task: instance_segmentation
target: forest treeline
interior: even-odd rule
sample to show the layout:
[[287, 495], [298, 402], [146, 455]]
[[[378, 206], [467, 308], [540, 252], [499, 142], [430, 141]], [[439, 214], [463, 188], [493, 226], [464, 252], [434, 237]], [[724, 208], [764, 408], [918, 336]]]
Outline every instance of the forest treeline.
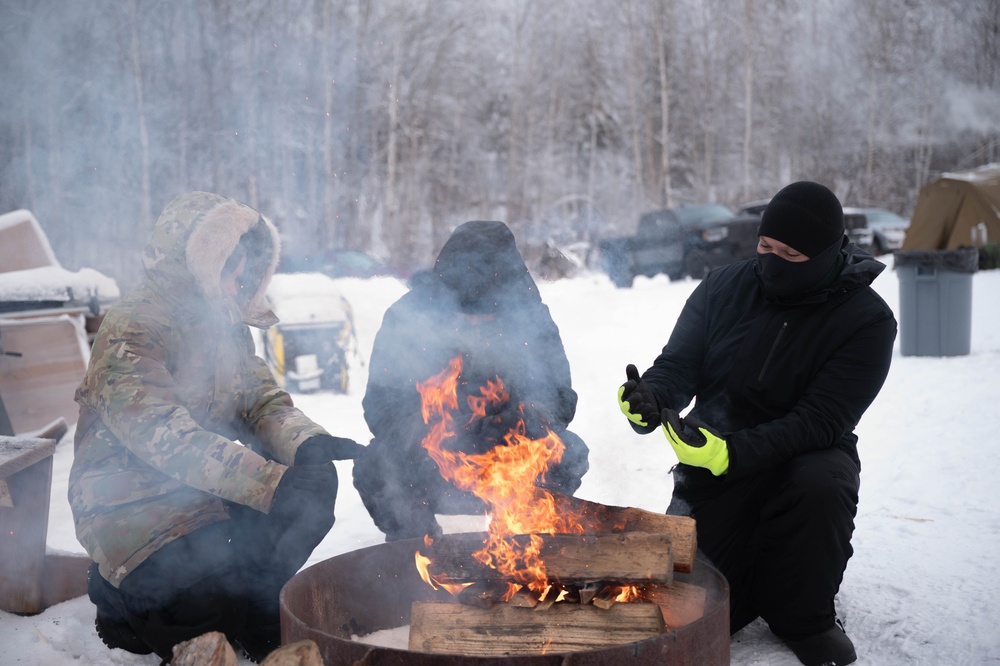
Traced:
[[254, 205], [279, 226], [287, 255], [305, 255], [337, 248], [370, 250], [404, 272], [425, 266], [455, 225], [469, 219], [504, 219], [523, 247], [594, 240], [632, 231], [641, 212], [673, 204], [718, 202], [732, 206], [769, 195], [791, 180], [807, 178], [827, 183], [850, 205], [884, 206], [908, 216], [921, 186], [940, 173], [1000, 160], [1000, 3], [995, 0], [255, 0], [1, 0], [0, 10], [0, 212], [29, 207], [43, 225], [66, 267], [97, 267], [128, 287], [139, 275], [139, 253], [159, 212], [172, 197], [189, 190], [211, 190]]

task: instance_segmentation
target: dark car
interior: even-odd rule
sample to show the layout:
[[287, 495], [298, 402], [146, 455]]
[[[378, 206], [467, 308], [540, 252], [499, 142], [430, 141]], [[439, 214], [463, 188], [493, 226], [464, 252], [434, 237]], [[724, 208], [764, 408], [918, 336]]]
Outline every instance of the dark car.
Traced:
[[635, 236], [608, 238], [601, 241], [599, 248], [602, 266], [617, 287], [630, 287], [635, 277], [642, 275], [650, 277], [664, 272], [672, 281], [680, 279], [686, 275], [686, 254], [688, 249], [695, 246], [694, 238], [703, 232], [702, 224], [732, 219], [734, 215], [727, 207], [717, 204], [701, 204], [662, 209], [642, 214]]
[[[876, 249], [876, 236], [871, 224], [872, 216], [867, 214], [870, 209], [851, 208], [843, 207], [845, 232], [851, 242], [866, 252], [870, 252]], [[754, 215], [758, 220], [771, 199], [761, 199], [741, 205], [737, 210], [739, 215]]]
[[688, 237], [685, 246], [684, 270], [687, 275], [696, 279], [702, 279], [711, 269], [738, 261], [753, 258], [756, 254], [760, 216], [750, 213], [746, 213], [727, 218], [699, 223]]
[[401, 277], [394, 269], [381, 260], [366, 252], [354, 250], [333, 250], [322, 254], [292, 255], [283, 256], [278, 270], [283, 273], [319, 272], [332, 278], [351, 277], [365, 278], [383, 276]]

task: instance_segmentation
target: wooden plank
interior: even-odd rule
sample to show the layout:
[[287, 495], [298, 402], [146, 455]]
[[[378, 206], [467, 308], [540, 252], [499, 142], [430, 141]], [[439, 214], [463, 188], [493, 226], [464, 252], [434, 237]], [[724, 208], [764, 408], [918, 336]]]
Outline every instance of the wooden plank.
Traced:
[[58, 417], [64, 418], [67, 424], [76, 424], [79, 414], [79, 407], [74, 400], [75, 392], [85, 375], [90, 351], [82, 315], [62, 315], [46, 317], [0, 320], [0, 330], [4, 351], [19, 355], [0, 355], [0, 390], [13, 431], [19, 435], [44, 427]]
[[559, 603], [543, 613], [502, 603], [488, 609], [447, 602], [413, 602], [408, 649], [431, 653], [454, 653], [469, 656], [498, 657], [512, 655], [544, 654], [588, 650], [648, 639], [665, 632], [662, 614], [657, 605], [648, 603], [620, 603], [607, 610], [588, 605]]
[[674, 567], [676, 571], [690, 573], [694, 565], [697, 549], [696, 525], [694, 519], [689, 517], [660, 514], [631, 507], [610, 506], [543, 489], [536, 489], [536, 493], [546, 493], [551, 496], [556, 505], [556, 512], [563, 516], [572, 515], [577, 516], [585, 532], [590, 534], [632, 532], [667, 533], [671, 538]]
[[707, 590], [699, 586], [679, 581], [675, 581], [672, 585], [649, 587], [644, 592], [643, 597], [660, 607], [666, 626], [672, 629], [690, 624], [704, 615], [707, 601]]
[[42, 593], [41, 608], [45, 609], [59, 603], [87, 594], [87, 571], [91, 562], [89, 556], [64, 553], [55, 553], [49, 552], [45, 554], [44, 571], [42, 582]]
[[0, 609], [11, 612], [26, 614], [40, 613], [43, 609], [41, 580], [44, 568], [52, 473], [52, 459], [50, 455], [11, 475], [5, 479], [9, 488], [14, 506], [0, 509], [0, 605]]
[[57, 442], [52, 439], [4, 436], [0, 435], [0, 479], [5, 479], [17, 473], [54, 454]]
[[[670, 583], [673, 579], [674, 566], [669, 535], [639, 532], [627, 532], [616, 534], [573, 535], [517, 535], [508, 540], [523, 545], [533, 536], [541, 540], [539, 556], [544, 563], [548, 580], [566, 585], [600, 581], [622, 584]], [[442, 536], [434, 539], [432, 546], [420, 551], [431, 560], [427, 570], [434, 580], [446, 583], [480, 582], [512, 579], [476, 560], [472, 555], [483, 547], [486, 537], [486, 533], [462, 533]]]

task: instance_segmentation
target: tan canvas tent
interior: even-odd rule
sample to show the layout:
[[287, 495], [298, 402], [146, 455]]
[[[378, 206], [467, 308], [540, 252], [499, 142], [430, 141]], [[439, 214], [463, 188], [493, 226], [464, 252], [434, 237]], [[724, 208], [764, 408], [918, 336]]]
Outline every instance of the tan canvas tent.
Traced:
[[980, 247], [987, 243], [1000, 243], [1000, 163], [992, 163], [971, 170], [944, 174], [921, 189], [909, 228], [902, 246], [901, 250], [943, 250], [964, 247]]

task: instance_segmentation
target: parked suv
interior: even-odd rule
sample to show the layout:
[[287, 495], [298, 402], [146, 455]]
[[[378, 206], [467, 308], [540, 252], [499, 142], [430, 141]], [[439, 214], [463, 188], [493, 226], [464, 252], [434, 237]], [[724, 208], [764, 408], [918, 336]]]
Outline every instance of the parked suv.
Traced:
[[650, 277], [664, 272], [672, 281], [682, 279], [686, 273], [686, 251], [695, 244], [691, 238], [701, 234], [704, 229], [703, 224], [728, 220], [734, 217], [732, 211], [724, 206], [716, 204], [703, 204], [662, 209], [648, 212], [641, 216], [635, 235], [602, 239], [599, 245], [601, 264], [613, 283], [619, 287], [630, 287], [636, 276], [642, 275]]
[[685, 247], [684, 269], [686, 274], [695, 279], [702, 279], [712, 268], [755, 257], [758, 240], [758, 230], [760, 223], [760, 216], [749, 213], [745, 213], [733, 217], [699, 223], [686, 240]]
[[[866, 252], [872, 252], [876, 246], [876, 238], [875, 231], [871, 223], [873, 216], [868, 211], [881, 209], [868, 209], [843, 207], [845, 232], [851, 242]], [[751, 215], [756, 216], [758, 220], [770, 199], [761, 199], [741, 205], [737, 210], [739, 215]]]

